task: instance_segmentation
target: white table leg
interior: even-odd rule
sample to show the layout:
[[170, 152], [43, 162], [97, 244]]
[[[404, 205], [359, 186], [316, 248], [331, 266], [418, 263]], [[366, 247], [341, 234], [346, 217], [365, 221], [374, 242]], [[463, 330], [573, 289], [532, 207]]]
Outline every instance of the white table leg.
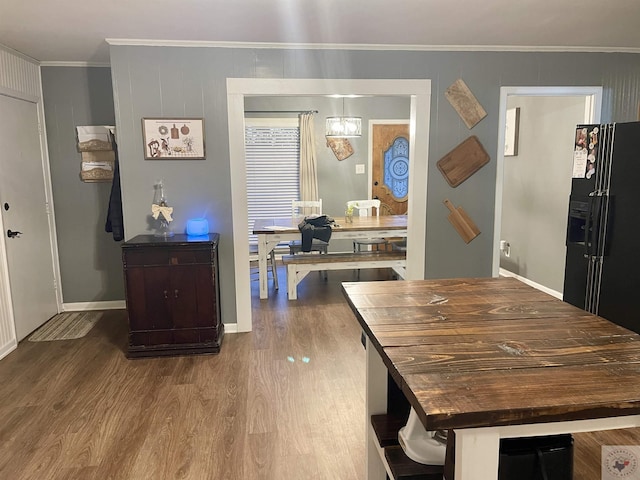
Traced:
[[373, 433], [371, 425], [371, 416], [377, 414], [383, 414], [387, 412], [387, 369], [375, 348], [367, 336], [366, 341], [366, 402], [365, 429], [367, 437], [366, 442], [366, 480], [384, 480], [386, 477], [386, 471], [379, 452], [377, 444], [377, 439]]
[[455, 430], [455, 480], [489, 480], [498, 478], [499, 449], [500, 433], [495, 429], [471, 429]]
[[258, 259], [259, 281], [259, 285], [260, 299], [268, 299], [268, 279], [267, 266], [268, 256], [270, 251], [266, 236], [267, 235], [261, 234], [258, 237]]

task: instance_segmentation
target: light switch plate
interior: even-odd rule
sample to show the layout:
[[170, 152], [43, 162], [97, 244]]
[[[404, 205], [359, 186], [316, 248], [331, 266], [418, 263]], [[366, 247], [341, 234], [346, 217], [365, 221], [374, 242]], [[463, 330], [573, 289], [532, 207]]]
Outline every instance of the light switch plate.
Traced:
[[356, 164], [355, 167], [356, 168], [355, 173], [358, 174], [364, 174], [365, 172], [365, 165], [363, 164]]

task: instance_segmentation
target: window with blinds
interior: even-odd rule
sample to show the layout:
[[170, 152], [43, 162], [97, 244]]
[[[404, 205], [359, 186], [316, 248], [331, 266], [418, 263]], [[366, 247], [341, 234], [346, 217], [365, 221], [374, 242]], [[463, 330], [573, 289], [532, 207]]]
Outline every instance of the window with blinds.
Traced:
[[298, 119], [282, 118], [284, 119], [245, 119], [245, 142], [247, 189], [249, 245], [257, 245], [257, 237], [252, 233], [255, 220], [260, 218], [291, 217], [291, 201], [299, 199], [299, 132]]

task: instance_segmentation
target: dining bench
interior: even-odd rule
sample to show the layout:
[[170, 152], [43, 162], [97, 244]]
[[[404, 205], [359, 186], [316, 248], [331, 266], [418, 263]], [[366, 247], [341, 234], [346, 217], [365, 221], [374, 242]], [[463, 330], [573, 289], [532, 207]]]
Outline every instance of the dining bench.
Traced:
[[366, 252], [313, 254], [291, 255], [283, 255], [282, 259], [287, 271], [287, 284], [288, 300], [297, 300], [297, 286], [304, 277], [311, 271], [360, 269], [371, 268], [392, 268], [400, 277], [405, 278], [406, 252], [402, 251], [368, 251]]

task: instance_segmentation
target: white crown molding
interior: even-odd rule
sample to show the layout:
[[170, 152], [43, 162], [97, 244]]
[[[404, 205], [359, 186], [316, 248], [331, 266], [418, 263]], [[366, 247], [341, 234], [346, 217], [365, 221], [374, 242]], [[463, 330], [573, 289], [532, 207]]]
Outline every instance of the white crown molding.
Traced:
[[585, 53], [640, 53], [640, 48], [624, 47], [567, 46], [525, 46], [483, 45], [415, 45], [393, 44], [341, 44], [319, 43], [279, 43], [257, 42], [233, 42], [211, 41], [144, 39], [131, 39], [105, 38], [106, 42], [110, 45], [119, 46], [152, 46], [206, 48], [241, 48], [264, 49], [302, 49], [317, 50], [321, 49], [342, 50], [376, 50], [399, 51], [448, 51], [509, 52], [569, 52], [574, 53], [578, 52]]
[[92, 67], [109, 68], [111, 65], [107, 62], [92, 62], [70, 61], [44, 61], [39, 63], [41, 67], [80, 67], [84, 68], [88, 67]]

